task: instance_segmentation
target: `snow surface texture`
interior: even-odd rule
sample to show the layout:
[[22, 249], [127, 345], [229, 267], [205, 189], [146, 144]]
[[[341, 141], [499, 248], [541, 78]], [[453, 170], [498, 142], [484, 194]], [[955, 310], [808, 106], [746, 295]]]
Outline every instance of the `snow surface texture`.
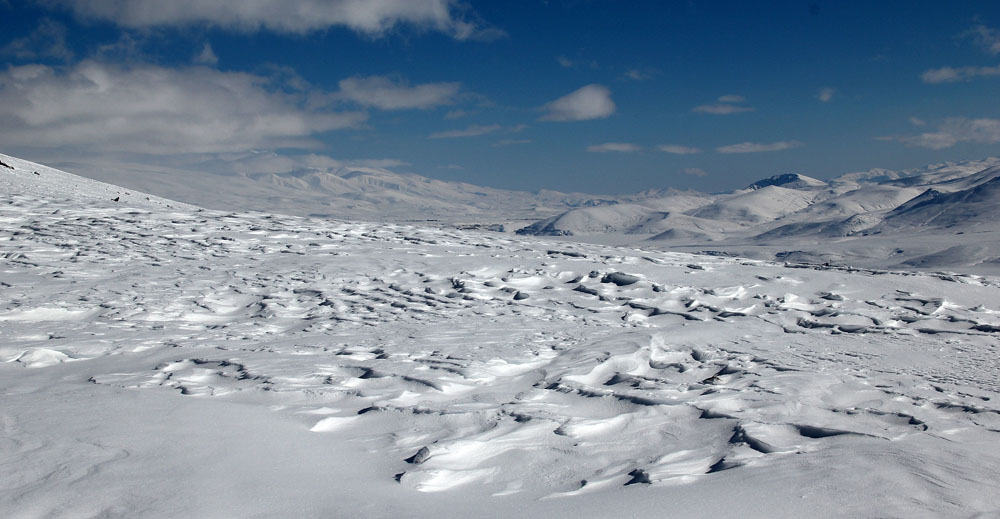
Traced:
[[0, 297], [0, 509], [5, 517], [150, 517], [565, 516], [713, 516], [804, 516], [967, 517], [1000, 512], [1000, 387], [998, 282], [992, 278], [790, 266], [738, 259], [515, 238], [499, 234], [191, 209], [134, 192], [115, 202], [125, 191], [4, 157], [1, 168]]

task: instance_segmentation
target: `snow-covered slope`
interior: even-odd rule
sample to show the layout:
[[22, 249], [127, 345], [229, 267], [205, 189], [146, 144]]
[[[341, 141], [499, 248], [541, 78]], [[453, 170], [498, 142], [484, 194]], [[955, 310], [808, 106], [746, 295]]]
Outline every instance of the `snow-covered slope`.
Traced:
[[771, 185], [721, 198], [713, 203], [697, 209], [690, 215], [701, 218], [728, 221], [744, 225], [765, 223], [807, 207], [818, 197], [815, 192]]
[[132, 206], [173, 208], [192, 210], [196, 207], [148, 194], [77, 176], [56, 169], [0, 153], [0, 190], [6, 193], [37, 198], [70, 200], [74, 203], [86, 202], [104, 205], [115, 203]]
[[220, 212], [146, 203], [145, 197], [110, 202], [103, 188], [67, 174], [54, 182], [0, 168], [0, 203], [5, 223], [0, 229], [0, 503], [4, 517], [474, 517], [715, 516], [770, 517], [985, 517], [999, 509], [1000, 373], [995, 350], [1000, 331], [997, 280], [983, 277], [789, 266], [741, 259], [512, 237], [508, 235], [256, 213]]
[[295, 168], [279, 163], [270, 168], [265, 156], [262, 163], [248, 162], [244, 171], [239, 160], [227, 166], [233, 171], [206, 173], [203, 169], [223, 168], [218, 164], [194, 165], [190, 168], [128, 164], [99, 165], [66, 162], [64, 169], [87, 177], [165, 196], [202, 207], [221, 210], [263, 211], [304, 216], [312, 215], [375, 221], [418, 221], [440, 220], [452, 222], [499, 223], [507, 221], [531, 221], [574, 208], [615, 203], [623, 198], [542, 190], [534, 193], [496, 189], [459, 182], [446, 182], [376, 167], [342, 166]]
[[995, 168], [992, 172], [997, 175], [990, 180], [970, 188], [948, 193], [930, 189], [899, 206], [889, 213], [877, 229], [883, 231], [890, 229], [957, 228], [967, 230], [982, 227], [995, 227], [1000, 220], [1000, 168]]

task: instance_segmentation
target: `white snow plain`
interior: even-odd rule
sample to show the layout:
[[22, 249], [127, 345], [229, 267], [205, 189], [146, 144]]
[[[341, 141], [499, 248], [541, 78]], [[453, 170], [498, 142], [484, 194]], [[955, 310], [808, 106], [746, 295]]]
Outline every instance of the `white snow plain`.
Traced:
[[0, 511], [4, 517], [544, 517], [985, 517], [1000, 514], [1000, 297], [1000, 280], [991, 277], [807, 266], [411, 226], [197, 209], [0, 156], [0, 248]]

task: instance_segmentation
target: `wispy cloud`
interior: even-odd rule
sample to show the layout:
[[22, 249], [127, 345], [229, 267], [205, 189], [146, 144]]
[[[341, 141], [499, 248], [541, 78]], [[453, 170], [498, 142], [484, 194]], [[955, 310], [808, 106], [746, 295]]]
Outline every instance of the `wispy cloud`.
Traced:
[[921, 147], [936, 150], [948, 148], [962, 142], [968, 142], [982, 144], [993, 144], [1000, 143], [1000, 119], [981, 118], [973, 119], [956, 117], [946, 119], [942, 125], [934, 132], [926, 132], [918, 135], [908, 136], [897, 136], [879, 137], [878, 140], [896, 141], [912, 147]]
[[242, 32], [250, 32], [266, 29], [274, 32], [304, 34], [337, 26], [346, 27], [369, 36], [378, 37], [400, 26], [409, 25], [418, 29], [439, 31], [456, 39], [492, 39], [504, 36], [503, 31], [484, 24], [457, 0], [261, 0], [233, 2], [226, 0], [131, 0], [127, 1], [107, 0], [50, 0], [50, 4], [62, 6], [80, 18], [109, 21], [123, 27], [138, 28], [176, 26], [209, 25]]
[[428, 83], [411, 86], [404, 81], [396, 81], [384, 76], [356, 76], [339, 81], [340, 90], [337, 97], [351, 101], [361, 105], [386, 110], [417, 109], [428, 109], [454, 103], [462, 85], [456, 82]]
[[500, 147], [514, 145], [523, 144], [527, 144], [533, 142], [531, 139], [505, 139], [498, 141], [491, 146], [496, 147]]
[[816, 96], [819, 101], [823, 103], [831, 102], [836, 93], [836, 89], [831, 87], [825, 87], [820, 89]]
[[687, 168], [683, 170], [682, 169], [681, 173], [691, 176], [704, 177], [708, 176], [707, 172], [700, 168]]
[[977, 24], [961, 35], [972, 39], [982, 48], [987, 52], [994, 55], [1000, 54], [1000, 31], [991, 28], [982, 24]]
[[0, 49], [0, 53], [22, 59], [54, 58], [67, 61], [73, 58], [73, 54], [66, 44], [66, 37], [67, 31], [64, 25], [47, 18], [41, 20], [33, 32], [27, 36], [15, 39]]
[[624, 73], [624, 77], [631, 80], [636, 81], [642, 81], [648, 79], [652, 76], [653, 73], [637, 69], [629, 69]]
[[444, 131], [432, 133], [429, 137], [433, 139], [452, 138], [474, 137], [496, 132], [504, 128], [500, 125], [495, 124], [493, 125], [471, 125], [464, 129]]
[[945, 67], [927, 70], [921, 76], [923, 82], [932, 84], [968, 81], [981, 76], [995, 76], [1000, 75], [1000, 65], [991, 67], [976, 67], [972, 66], [955, 68], [951, 67]]
[[472, 115], [477, 112], [461, 109], [455, 109], [447, 112], [443, 117], [448, 120], [453, 120], [458, 119]]
[[754, 108], [738, 104], [745, 102], [745, 97], [731, 94], [719, 97], [717, 103], [700, 105], [693, 108], [692, 112], [704, 113], [716, 115], [726, 115], [738, 113], [754, 111]]
[[613, 114], [617, 108], [611, 97], [611, 92], [607, 87], [597, 84], [590, 84], [545, 105], [541, 109], [548, 112], [538, 120], [547, 121], [577, 121], [606, 118]]
[[211, 65], [216, 65], [218, 62], [218, 58], [214, 51], [209, 43], [205, 43], [200, 53], [195, 56], [194, 62], [202, 64]]
[[912, 125], [919, 126], [925, 126], [926, 122], [914, 116], [910, 116], [908, 120]]
[[0, 141], [7, 145], [84, 150], [92, 152], [121, 151], [142, 154], [208, 153], [253, 149], [306, 148], [318, 145], [314, 135], [327, 131], [360, 126], [367, 118], [366, 112], [340, 112], [306, 107], [306, 94], [291, 94], [270, 78], [244, 73], [224, 72], [204, 67], [168, 68], [150, 65], [128, 67], [85, 61], [72, 67], [58, 68], [36, 65], [9, 68], [0, 72], [0, 119], [9, 122], [0, 126]]
[[564, 56], [561, 55], [556, 57], [556, 61], [561, 67], [568, 68], [572, 68], [575, 64], [575, 62]]
[[631, 143], [613, 142], [607, 142], [602, 144], [587, 146], [587, 152], [624, 152], [622, 153], [636, 152], [643, 149], [639, 146]]
[[666, 144], [658, 146], [658, 149], [664, 152], [681, 155], [701, 153], [703, 151], [699, 148], [673, 144]]
[[717, 152], [726, 154], [741, 153], [748, 153], [765, 152], [780, 151], [800, 147], [805, 145], [798, 141], [780, 141], [772, 143], [761, 143], [747, 142], [724, 146], [716, 148]]

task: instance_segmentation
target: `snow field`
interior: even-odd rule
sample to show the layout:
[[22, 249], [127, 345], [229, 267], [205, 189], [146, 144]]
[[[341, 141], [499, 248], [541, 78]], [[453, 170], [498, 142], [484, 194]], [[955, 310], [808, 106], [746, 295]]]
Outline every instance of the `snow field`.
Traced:
[[512, 238], [504, 235], [254, 214], [191, 210], [25, 193], [11, 188], [1, 194], [5, 226], [0, 233], [0, 386], [4, 435], [0, 456], [0, 508], [10, 517], [288, 515], [490, 515], [519, 511], [528, 515], [647, 514], [671, 505], [680, 516], [722, 512], [738, 505], [751, 516], [792, 516], [811, 510], [828, 516], [967, 516], [999, 510], [1000, 458], [994, 448], [1000, 432], [997, 281], [986, 277], [789, 266], [740, 259]]

